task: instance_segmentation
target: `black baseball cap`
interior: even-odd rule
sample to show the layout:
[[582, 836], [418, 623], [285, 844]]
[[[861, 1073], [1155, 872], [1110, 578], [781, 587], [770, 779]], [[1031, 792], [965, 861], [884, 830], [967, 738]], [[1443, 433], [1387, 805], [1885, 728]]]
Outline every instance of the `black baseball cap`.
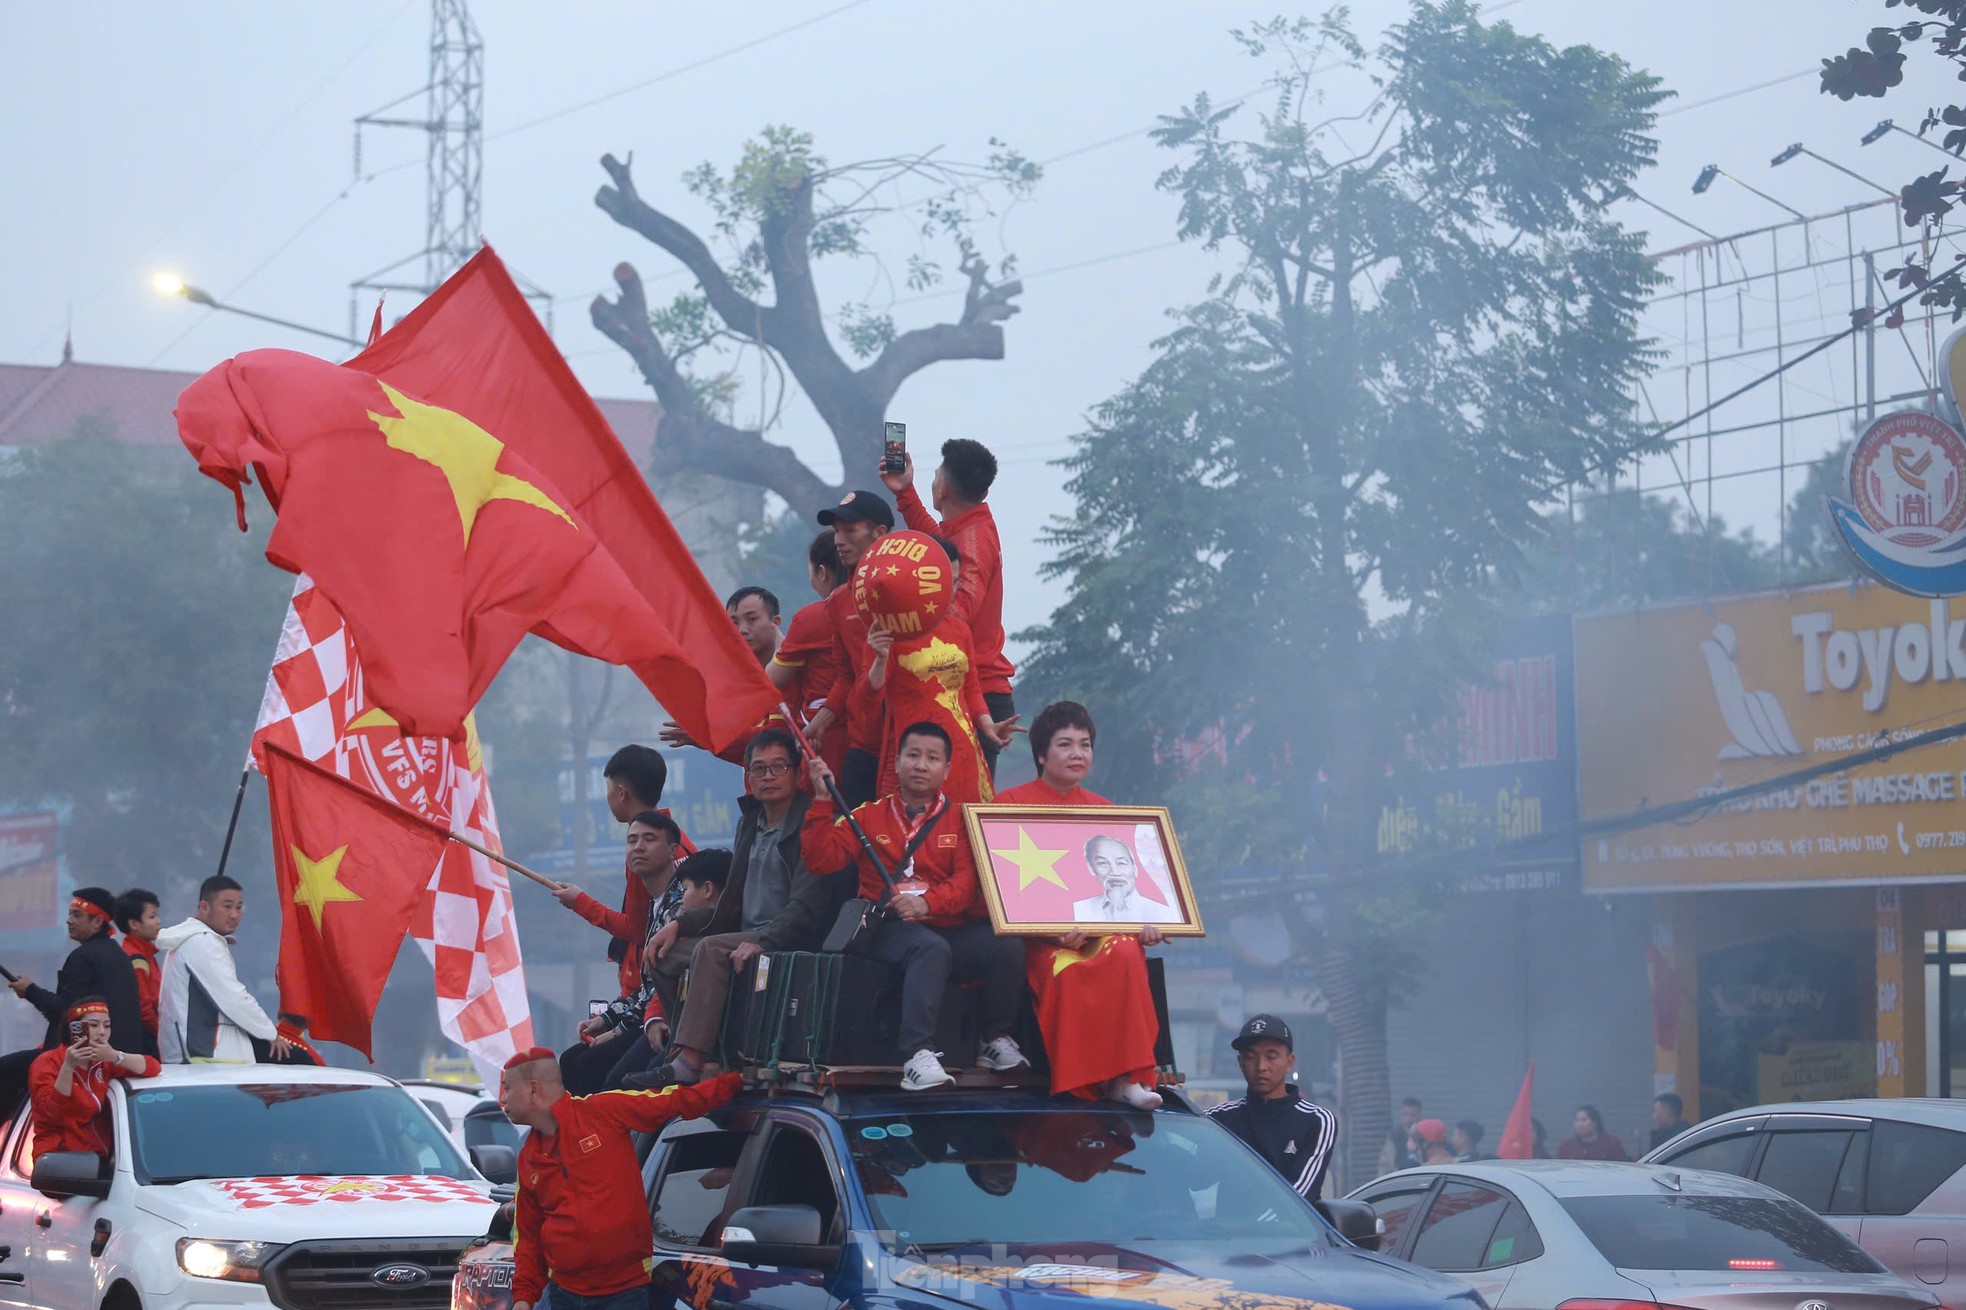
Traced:
[[1250, 1017], [1243, 1025], [1238, 1035], [1232, 1042], [1232, 1048], [1239, 1052], [1258, 1041], [1273, 1040], [1281, 1043], [1294, 1054], [1294, 1044], [1290, 1028], [1284, 1020], [1274, 1015], [1265, 1013]]
[[821, 510], [816, 517], [821, 526], [831, 526], [837, 522], [872, 521], [891, 531], [895, 523], [894, 511], [887, 501], [875, 493], [864, 490], [855, 490], [844, 496], [836, 506]]

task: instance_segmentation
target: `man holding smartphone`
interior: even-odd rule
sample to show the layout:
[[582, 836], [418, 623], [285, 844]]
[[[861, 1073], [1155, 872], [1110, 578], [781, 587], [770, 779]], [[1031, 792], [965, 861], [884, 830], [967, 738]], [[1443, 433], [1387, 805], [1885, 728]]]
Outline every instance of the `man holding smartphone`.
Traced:
[[[1016, 716], [1010, 681], [1016, 670], [1004, 652], [1002, 546], [992, 511], [985, 501], [999, 469], [994, 455], [978, 441], [955, 438], [941, 445], [942, 462], [933, 475], [930, 492], [935, 511], [932, 515], [915, 492], [912, 455], [904, 455], [901, 469], [892, 472], [884, 459], [881, 480], [892, 494], [908, 528], [955, 541], [962, 559], [954, 613], [968, 622], [973, 645], [969, 651], [991, 720], [999, 724], [1013, 721]], [[1002, 745], [986, 735], [980, 743], [991, 777]]]

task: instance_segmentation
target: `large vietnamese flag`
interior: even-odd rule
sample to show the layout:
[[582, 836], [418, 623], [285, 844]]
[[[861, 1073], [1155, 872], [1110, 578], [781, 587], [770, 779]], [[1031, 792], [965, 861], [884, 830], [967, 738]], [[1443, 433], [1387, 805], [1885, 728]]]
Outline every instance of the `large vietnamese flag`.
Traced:
[[347, 1044], [371, 1056], [371, 1026], [375, 1008], [403, 940], [425, 899], [426, 870], [436, 866], [448, 843], [445, 829], [270, 742], [263, 744], [262, 759], [269, 792], [276, 877], [283, 915], [277, 971], [282, 1011], [303, 1016], [315, 1037]]
[[745, 736], [779, 700], [642, 477], [487, 248], [414, 313], [346, 366], [276, 349], [247, 352], [209, 371], [184, 392], [176, 409], [181, 437], [203, 471], [234, 490], [244, 520], [243, 486], [255, 476], [279, 517], [266, 552], [272, 563], [309, 575], [341, 614], [362, 653], [373, 699], [412, 734], [452, 738], [513, 647], [530, 631], [574, 651], [631, 668], [692, 736], [718, 750]]
[[493, 432], [559, 490], [569, 511], [591, 531], [647, 602], [684, 657], [684, 668], [663, 668], [659, 682], [643, 677], [665, 709], [697, 740], [717, 752], [748, 736], [781, 699], [732, 625], [722, 604], [662, 508], [643, 474], [568, 366], [497, 255], [488, 245], [407, 316], [347, 364], [463, 414]]

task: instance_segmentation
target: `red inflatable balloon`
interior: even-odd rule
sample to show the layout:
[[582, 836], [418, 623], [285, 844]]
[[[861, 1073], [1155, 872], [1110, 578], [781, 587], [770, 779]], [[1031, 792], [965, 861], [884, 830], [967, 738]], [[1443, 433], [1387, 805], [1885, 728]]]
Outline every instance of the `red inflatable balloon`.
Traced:
[[950, 559], [935, 539], [913, 530], [888, 533], [873, 543], [860, 562], [852, 581], [855, 604], [872, 628], [885, 629], [903, 638], [930, 633], [947, 613], [954, 592]]

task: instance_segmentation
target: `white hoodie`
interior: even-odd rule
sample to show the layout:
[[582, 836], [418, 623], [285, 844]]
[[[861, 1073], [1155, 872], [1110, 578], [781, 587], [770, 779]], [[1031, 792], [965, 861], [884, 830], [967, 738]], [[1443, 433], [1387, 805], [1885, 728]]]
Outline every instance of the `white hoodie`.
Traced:
[[252, 1063], [256, 1058], [249, 1036], [271, 1042], [277, 1027], [239, 980], [228, 940], [197, 918], [161, 930], [155, 945], [165, 955], [159, 1001], [159, 1040], [163, 1062], [182, 1063], [197, 1060]]

